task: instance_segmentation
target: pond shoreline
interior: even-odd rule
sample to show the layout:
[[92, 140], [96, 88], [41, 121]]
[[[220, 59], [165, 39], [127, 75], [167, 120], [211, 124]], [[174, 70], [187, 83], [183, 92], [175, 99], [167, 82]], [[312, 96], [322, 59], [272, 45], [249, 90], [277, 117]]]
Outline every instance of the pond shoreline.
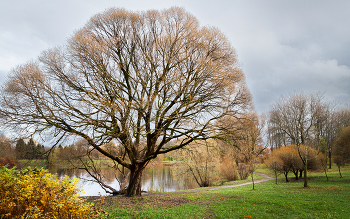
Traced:
[[[47, 160], [19, 160], [20, 168], [24, 167], [28, 167], [28, 166], [32, 167], [36, 167], [41, 168], [39, 167], [48, 168], [51, 166], [55, 166], [61, 168], [71, 169], [74, 168], [69, 161], [65, 160], [58, 160], [51, 163], [48, 163]], [[182, 161], [153, 161], [155, 162], [151, 162], [146, 166], [159, 166], [157, 165], [171, 166], [182, 163]], [[96, 162], [100, 162], [103, 164], [102, 167], [109, 167], [108, 164], [112, 165], [113, 164], [112, 161], [108, 160], [96, 160]]]
[[[141, 196], [128, 197], [130, 198], [140, 197], [147, 196], [155, 196], [172, 195], [190, 193], [200, 192], [203, 191], [216, 190], [228, 188], [239, 187], [253, 184], [253, 182], [251, 181], [245, 182], [248, 180], [242, 180], [238, 181], [233, 181], [236, 183], [232, 185], [213, 186], [187, 190], [183, 190], [168, 192], [149, 192], [143, 191]], [[89, 202], [94, 201], [101, 201], [107, 198], [127, 197], [128, 196], [122, 195], [117, 195], [115, 196], [109, 195], [105, 196], [82, 196], [81, 198], [85, 199], [84, 200]], [[274, 178], [262, 173], [256, 172], [253, 173], [255, 174], [263, 177], [265, 178], [254, 181], [254, 184], [256, 184], [269, 181], [274, 180]]]
[[[198, 186], [192, 179], [188, 178], [184, 179], [175, 177], [173, 173], [173, 168], [175, 168], [177, 164], [181, 164], [181, 161], [156, 161], [149, 163], [144, 171], [142, 179], [142, 189], [148, 192], [169, 192], [197, 188]], [[94, 180], [85, 170], [77, 168], [73, 168], [67, 161], [55, 162], [49, 165], [43, 160], [21, 160], [22, 167], [29, 166], [33, 168], [41, 168], [48, 169], [49, 172], [56, 175], [61, 178], [66, 175], [70, 178], [79, 178], [82, 191], [79, 196], [98, 196], [99, 193], [106, 197], [107, 194], [98, 183], [90, 182]], [[105, 160], [98, 160], [98, 166], [106, 184], [117, 190], [119, 189], [119, 182], [124, 180], [122, 175], [114, 168], [110, 167], [112, 162]]]

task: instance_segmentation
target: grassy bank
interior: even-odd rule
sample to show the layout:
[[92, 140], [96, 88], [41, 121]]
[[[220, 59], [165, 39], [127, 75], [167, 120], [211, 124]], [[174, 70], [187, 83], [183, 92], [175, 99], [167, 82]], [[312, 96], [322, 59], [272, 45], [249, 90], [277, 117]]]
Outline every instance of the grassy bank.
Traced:
[[346, 167], [342, 172], [344, 178], [339, 178], [339, 174], [335, 168], [329, 172], [329, 181], [327, 181], [323, 173], [310, 173], [309, 188], [303, 188], [303, 181], [297, 181], [285, 183], [283, 177], [280, 178], [277, 185], [272, 181], [257, 184], [254, 191], [251, 185], [240, 187], [231, 188], [207, 191], [187, 192], [174, 194], [168, 193], [169, 194], [146, 195], [142, 197], [135, 197], [131, 198], [121, 197], [108, 197], [102, 200], [96, 201], [103, 209], [109, 213], [109, 218], [220, 218], [350, 218], [350, 211], [349, 207], [350, 199], [350, 167]]
[[23, 160], [18, 160], [19, 166], [22, 167], [27, 167], [29, 166], [35, 168], [33, 167], [38, 167], [38, 168], [42, 167], [46, 167], [47, 165], [47, 161], [45, 160], [31, 160], [21, 159]]

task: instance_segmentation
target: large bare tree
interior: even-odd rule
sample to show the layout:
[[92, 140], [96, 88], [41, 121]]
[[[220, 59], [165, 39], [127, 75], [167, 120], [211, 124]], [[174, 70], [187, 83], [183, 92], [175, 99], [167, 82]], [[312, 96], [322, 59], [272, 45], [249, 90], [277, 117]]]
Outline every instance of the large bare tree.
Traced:
[[[91, 146], [104, 155], [130, 170], [130, 176], [126, 192], [128, 196], [141, 195], [141, 182], [142, 172], [150, 160], [156, 158], [158, 154], [163, 154], [183, 147], [195, 140], [216, 137], [216, 120], [228, 116], [236, 116], [250, 106], [250, 95], [245, 84], [244, 76], [238, 65], [235, 52], [226, 38], [217, 28], [201, 27], [195, 17], [180, 8], [175, 7], [162, 11], [130, 12], [125, 10], [112, 8], [91, 18], [89, 22], [69, 39], [66, 46], [49, 50], [42, 53], [38, 60], [21, 65], [14, 69], [3, 89], [1, 95], [0, 115], [7, 125], [27, 130], [31, 132], [53, 132], [57, 138], [67, 135], [75, 135], [85, 139]], [[101, 146], [115, 140], [125, 148], [127, 156], [123, 159], [104, 150]], [[167, 144], [174, 139], [183, 139], [177, 145]]]

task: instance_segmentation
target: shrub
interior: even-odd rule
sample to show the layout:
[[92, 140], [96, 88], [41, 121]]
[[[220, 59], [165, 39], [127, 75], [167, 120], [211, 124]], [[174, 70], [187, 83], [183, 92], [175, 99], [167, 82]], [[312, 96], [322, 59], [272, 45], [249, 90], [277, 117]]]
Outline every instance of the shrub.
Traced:
[[0, 167], [5, 166], [6, 166], [10, 168], [15, 167], [13, 166], [17, 166], [16, 162], [11, 159], [7, 157], [6, 158], [2, 157], [0, 157]]
[[79, 188], [78, 188], [78, 179], [70, 179], [67, 177], [60, 179], [43, 169], [35, 169], [27, 168], [21, 171], [15, 167], [10, 169], [6, 167], [0, 167], [0, 212], [1, 218], [78, 218], [100, 218], [104, 215], [95, 209], [93, 203], [87, 203], [78, 197]]
[[[298, 149], [296, 145], [287, 145], [287, 146], [276, 149], [271, 153], [269, 159], [265, 163], [271, 170], [275, 171], [275, 168], [277, 168], [276, 171], [282, 172], [286, 178], [286, 182], [288, 182], [288, 173], [293, 172], [297, 181], [298, 177], [298, 173], [300, 173], [300, 178], [302, 173], [304, 170], [304, 165], [302, 161], [298, 152]], [[322, 163], [321, 161], [322, 157], [322, 153], [317, 152], [316, 150], [308, 146], [307, 145], [308, 161], [308, 167], [307, 165], [308, 170], [317, 171], [322, 169]], [[305, 151], [305, 146], [300, 145], [300, 153], [302, 157], [304, 157]], [[273, 165], [277, 165], [277, 163], [273, 163], [274, 159], [279, 161], [278, 163], [283, 162], [280, 164], [278, 164], [278, 168]]]
[[265, 161], [266, 166], [273, 171], [275, 175], [276, 183], [277, 185], [277, 177], [279, 172], [283, 172], [283, 162], [279, 157], [275, 156], [269, 156], [271, 157], [266, 160]]
[[247, 177], [248, 177], [250, 173], [249, 169], [246, 165], [245, 163], [239, 163], [238, 166], [237, 170], [239, 174], [241, 180], [247, 179]]
[[287, 146], [279, 148], [273, 151], [271, 155], [273, 157], [278, 157], [283, 163], [282, 167], [282, 171], [285, 177], [287, 183], [289, 181], [288, 178], [288, 174], [289, 172], [293, 172], [297, 181], [298, 177], [298, 173], [302, 172], [304, 168], [304, 166], [300, 157], [297, 149], [296, 146], [292, 145], [287, 145]]
[[173, 161], [173, 158], [169, 156], [165, 156], [164, 161]]
[[236, 181], [238, 178], [236, 167], [236, 166], [233, 160], [225, 159], [224, 159], [219, 163], [218, 168], [218, 170], [221, 178], [230, 181]]

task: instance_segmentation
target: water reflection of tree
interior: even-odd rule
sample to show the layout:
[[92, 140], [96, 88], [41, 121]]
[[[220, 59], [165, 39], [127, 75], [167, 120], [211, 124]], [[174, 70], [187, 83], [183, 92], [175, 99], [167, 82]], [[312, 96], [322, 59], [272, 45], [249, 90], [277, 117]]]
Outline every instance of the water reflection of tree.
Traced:
[[[198, 186], [194, 180], [189, 178], [184, 179], [176, 179], [173, 175], [172, 169], [177, 167], [173, 166], [156, 165], [156, 166], [147, 167], [144, 173], [144, 176], [142, 182], [142, 190], [147, 191], [154, 191], [165, 192], [197, 188]], [[61, 178], [66, 175], [70, 178], [77, 178], [81, 179], [81, 184], [82, 186], [86, 185], [88, 190], [90, 189], [91, 182], [85, 179], [92, 179], [91, 177], [85, 170], [68, 168], [60, 168], [54, 165], [48, 166], [48, 168], [52, 174], [57, 174], [57, 176]], [[119, 187], [118, 180], [116, 180], [115, 175], [121, 180], [119, 173], [114, 170], [116, 169], [106, 168], [101, 168], [101, 174], [103, 174], [108, 185], [114, 186], [116, 189], [120, 189]], [[93, 195], [97, 195], [97, 191], [96, 194], [92, 193]], [[179, 181], [183, 180], [185, 181]]]
[[206, 187], [211, 185], [214, 181], [218, 179], [218, 175], [217, 171], [215, 167], [218, 162], [219, 156], [218, 152], [216, 148], [216, 142], [213, 140], [209, 140], [205, 141], [197, 141], [190, 144], [185, 148], [180, 150], [176, 155], [178, 160], [182, 160], [181, 164], [175, 166], [173, 170], [173, 174], [178, 181], [184, 181], [190, 178], [194, 179], [199, 187]]
[[[129, 172], [124, 168], [119, 165], [114, 161], [106, 160], [106, 157], [101, 154], [97, 152], [97, 150], [89, 145], [86, 140], [80, 140], [74, 144], [66, 147], [59, 147], [57, 154], [58, 159], [68, 161], [73, 170], [86, 171], [86, 174], [80, 173], [81, 177], [79, 177], [85, 181], [97, 182], [102, 188], [106, 193], [113, 194], [118, 194], [122, 193], [125, 189], [127, 185], [126, 179], [127, 179]], [[125, 151], [121, 150], [121, 148], [111, 142], [103, 146], [102, 147], [107, 151], [115, 156], [125, 156]], [[116, 181], [118, 182], [118, 186], [109, 186]], [[73, 173], [68, 171], [68, 176], [72, 177]]]
[[190, 179], [186, 178], [177, 178], [173, 175], [174, 171], [171, 170], [177, 167], [173, 166], [157, 165], [155, 166], [148, 167], [145, 169], [145, 173], [142, 182], [142, 189], [148, 191], [158, 191], [163, 192], [181, 190], [194, 188], [198, 187], [194, 181]]

